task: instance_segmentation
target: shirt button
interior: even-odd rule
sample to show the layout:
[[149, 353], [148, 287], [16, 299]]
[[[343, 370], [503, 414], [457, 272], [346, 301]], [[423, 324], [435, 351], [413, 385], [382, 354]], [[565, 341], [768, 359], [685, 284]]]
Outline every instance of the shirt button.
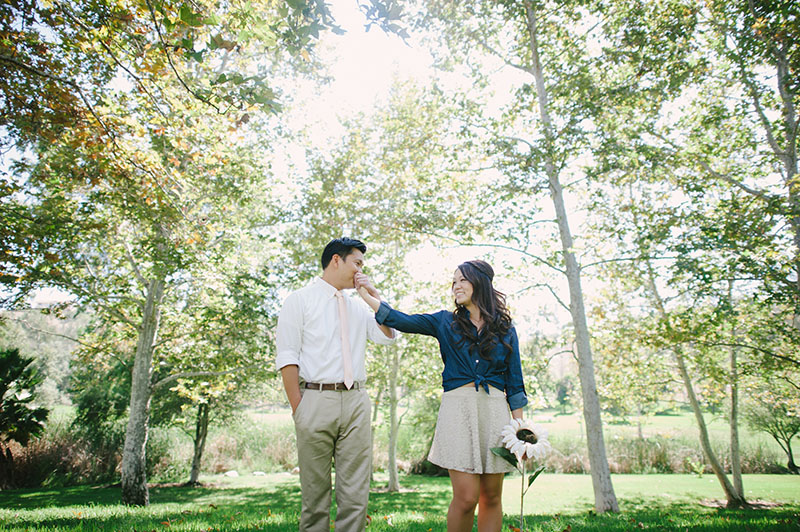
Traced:
[[479, 363], [479, 360], [476, 359], [475, 362], [476, 364]]

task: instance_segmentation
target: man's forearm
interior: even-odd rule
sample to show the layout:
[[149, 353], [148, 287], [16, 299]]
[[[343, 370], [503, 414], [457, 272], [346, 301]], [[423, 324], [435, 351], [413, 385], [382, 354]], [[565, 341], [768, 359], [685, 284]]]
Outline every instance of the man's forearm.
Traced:
[[387, 326], [379, 324], [379, 327], [383, 333], [387, 338], [394, 338], [395, 334], [395, 330]]
[[281, 373], [285, 392], [290, 403], [293, 414], [300, 402], [301, 398], [299, 383], [299, 369], [297, 365], [288, 365], [281, 368]]

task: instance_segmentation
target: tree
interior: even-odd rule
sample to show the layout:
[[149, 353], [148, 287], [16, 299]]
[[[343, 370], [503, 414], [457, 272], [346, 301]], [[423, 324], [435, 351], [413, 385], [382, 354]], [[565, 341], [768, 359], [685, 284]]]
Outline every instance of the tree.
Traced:
[[[576, 165], [569, 166], [572, 159], [587, 146], [588, 138], [583, 121], [590, 117], [595, 102], [591, 94], [591, 59], [584, 53], [587, 36], [579, 22], [584, 13], [582, 3], [527, 1], [517, 2], [443, 2], [432, 0], [426, 3], [428, 18], [440, 25], [439, 32], [450, 46], [450, 54], [471, 67], [471, 73], [481, 86], [491, 86], [491, 77], [484, 73], [504, 65], [523, 77], [515, 85], [512, 100], [506, 104], [500, 117], [483, 121], [477, 137], [489, 136], [488, 149], [497, 169], [503, 172], [504, 186], [495, 188], [506, 202], [492, 200], [495, 208], [510, 204], [521, 196], [532, 198], [544, 190], [549, 190], [560, 248], [552, 262], [530, 253], [527, 246], [520, 246], [527, 256], [551, 267], [565, 277], [569, 296], [566, 308], [570, 313], [578, 362], [596, 511], [618, 511], [605, 449], [599, 399], [581, 279], [582, 271], [565, 199], [563, 180], [582, 172]], [[517, 233], [518, 242], [529, 238], [537, 213], [524, 210], [500, 218], [502, 230]], [[480, 58], [482, 54], [495, 60], [493, 66], [488, 68]], [[515, 230], [514, 221], [524, 228]], [[580, 96], [590, 96], [585, 103]]]
[[789, 380], [772, 382], [770, 388], [758, 387], [749, 387], [748, 400], [745, 404], [745, 419], [750, 427], [754, 430], [767, 433], [772, 436], [787, 456], [787, 468], [791, 473], [800, 474], [800, 468], [795, 462], [791, 444], [792, 440], [800, 431], [800, 421], [797, 384]]
[[19, 348], [21, 355], [34, 358], [43, 378], [43, 382], [37, 390], [42, 404], [66, 404], [70, 401], [67, 396], [69, 379], [69, 364], [72, 352], [77, 344], [76, 340], [90, 319], [89, 314], [80, 314], [69, 308], [52, 311], [48, 308], [43, 310], [33, 309], [21, 312], [3, 312], [4, 321], [0, 330], [0, 349]]
[[30, 404], [36, 399], [36, 388], [42, 382], [42, 377], [34, 366], [32, 358], [22, 357], [17, 349], [0, 350], [0, 486], [6, 488], [13, 484], [13, 456], [8, 446], [9, 440], [14, 440], [23, 446], [27, 445], [30, 438], [37, 435], [42, 431], [49, 412], [45, 407], [34, 407]]
[[[102, 308], [108, 318], [127, 325], [137, 338], [122, 474], [123, 499], [127, 504], [148, 504], [144, 468], [151, 389], [151, 375], [165, 297], [180, 284], [187, 265], [207, 259], [204, 248], [225, 234], [225, 202], [241, 203], [252, 175], [267, 175], [255, 164], [242, 171], [237, 143], [225, 138], [231, 130], [244, 129], [255, 111], [277, 112], [276, 90], [264, 81], [278, 68], [298, 58], [311, 59], [308, 49], [322, 29], [335, 28], [325, 5], [319, 2], [220, 4], [209, 2], [184, 3], [143, 0], [133, 4], [18, 1], [5, 4], [0, 12], [2, 82], [0, 96], [4, 103], [3, 125], [20, 153], [29, 148], [35, 157], [16, 163], [14, 178], [5, 180], [3, 213], [4, 280], [15, 288], [11, 304], [18, 303], [36, 286], [56, 285], [74, 294], [81, 303]], [[382, 23], [392, 2], [375, 1], [371, 20]], [[133, 89], [118, 91], [110, 81], [117, 75]]]
[[[265, 301], [275, 298], [273, 286], [263, 277], [249, 275], [238, 262], [238, 252], [247, 247], [248, 242], [244, 241], [235, 247], [238, 251], [224, 258], [226, 263], [209, 271], [203, 268], [194, 271], [191, 286], [184, 287], [179, 307], [171, 306], [163, 327], [169, 336], [163, 344], [158, 370], [154, 372], [153, 390], [166, 399], [156, 404], [156, 422], [192, 427], [187, 430], [195, 445], [188, 484], [197, 484], [209, 425], [212, 421], [219, 423], [230, 417], [236, 408], [247, 401], [251, 387], [276, 375], [263, 362], [274, 350], [267, 331], [274, 326], [264, 309]], [[269, 253], [262, 249], [257, 253], [267, 268], [274, 259]]]
[[[596, 206], [627, 193], [626, 212], [609, 216], [606, 235], [619, 234], [621, 225], [612, 223], [637, 213], [642, 218], [634, 231], [621, 230], [631, 239], [628, 259], [639, 262], [640, 277], [663, 321], [662, 344], [673, 351], [701, 430], [701, 439], [706, 439], [698, 397], [694, 397], [693, 379], [714, 379], [730, 386], [731, 453], [735, 483], [730, 483], [705, 442], [703, 447], [724, 489], [729, 507], [745, 504], [737, 463], [737, 397], [742, 375], [756, 360], [769, 368], [797, 361], [779, 346], [796, 341], [797, 294], [795, 273], [797, 268], [790, 183], [796, 173], [796, 86], [789, 73], [797, 67], [796, 22], [797, 7], [784, 2], [750, 2], [736, 6], [719, 1], [701, 5], [693, 2], [653, 3], [626, 1], [606, 4], [600, 23], [607, 45], [603, 47], [609, 98], [603, 111], [594, 115], [601, 147], [593, 152], [601, 162], [593, 175], [618, 191], [598, 196]], [[775, 320], [760, 332], [741, 315], [754, 307], [742, 303], [747, 300], [771, 310]]]

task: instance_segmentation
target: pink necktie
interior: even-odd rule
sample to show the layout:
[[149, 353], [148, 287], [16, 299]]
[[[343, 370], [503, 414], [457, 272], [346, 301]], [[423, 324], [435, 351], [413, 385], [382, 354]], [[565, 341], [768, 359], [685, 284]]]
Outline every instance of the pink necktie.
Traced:
[[352, 362], [351, 357], [349, 335], [349, 331], [346, 307], [342, 292], [337, 290], [335, 295], [338, 301], [338, 308], [340, 320], [342, 351], [342, 357], [344, 372], [344, 382], [347, 389], [351, 388], [353, 384]]

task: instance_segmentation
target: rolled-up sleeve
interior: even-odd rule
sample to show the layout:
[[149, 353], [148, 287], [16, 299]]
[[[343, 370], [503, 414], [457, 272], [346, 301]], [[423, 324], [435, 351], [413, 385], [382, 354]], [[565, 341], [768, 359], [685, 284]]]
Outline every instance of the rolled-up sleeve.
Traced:
[[507, 401], [511, 410], [519, 409], [527, 405], [528, 401], [524, 386], [519, 349], [519, 342], [515, 328], [510, 329], [510, 337], [511, 353], [508, 359], [508, 367], [505, 374], [505, 384]]
[[375, 319], [379, 324], [388, 326], [397, 330], [408, 333], [422, 334], [432, 336], [437, 336], [437, 325], [440, 319], [439, 314], [419, 314], [409, 315], [393, 309], [385, 302], [381, 302], [380, 306], [375, 315]]
[[288, 296], [280, 312], [276, 332], [276, 345], [277, 349], [276, 364], [278, 370], [289, 365], [300, 365], [299, 359], [302, 343], [303, 310], [301, 296], [295, 292]]

